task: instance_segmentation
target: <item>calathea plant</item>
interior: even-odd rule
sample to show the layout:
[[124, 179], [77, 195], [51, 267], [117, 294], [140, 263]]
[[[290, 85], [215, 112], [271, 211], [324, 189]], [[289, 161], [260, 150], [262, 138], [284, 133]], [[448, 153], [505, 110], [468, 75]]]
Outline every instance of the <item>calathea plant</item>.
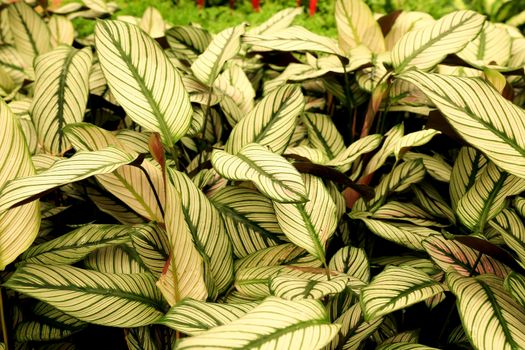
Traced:
[[447, 348], [514, 349], [525, 348], [525, 111], [525, 37], [513, 26], [490, 22], [477, 12], [462, 9], [437, 20], [422, 12], [397, 12], [377, 19], [361, 0], [338, 0], [334, 9], [339, 35], [336, 41], [291, 24], [299, 9], [284, 10], [256, 28], [242, 24], [213, 35], [197, 25], [168, 26], [152, 8], [141, 18], [98, 19], [93, 36], [76, 39], [70, 20], [78, 9], [34, 8], [21, 1], [3, 8], [0, 18], [1, 135], [0, 154], [0, 241], [2, 349], [72, 349], [94, 333], [108, 330], [108, 340], [133, 349], [424, 349]]

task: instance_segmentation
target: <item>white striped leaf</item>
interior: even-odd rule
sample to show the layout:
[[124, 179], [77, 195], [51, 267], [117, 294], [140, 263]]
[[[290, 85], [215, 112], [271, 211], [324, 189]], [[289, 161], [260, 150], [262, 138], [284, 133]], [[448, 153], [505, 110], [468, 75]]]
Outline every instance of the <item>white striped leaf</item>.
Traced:
[[154, 323], [163, 325], [189, 335], [194, 336], [216, 327], [228, 324], [244, 315], [255, 307], [257, 303], [247, 303], [229, 304], [205, 302], [191, 299], [185, 299], [170, 308], [166, 314]]
[[101, 14], [110, 12], [108, 5], [105, 0], [82, 0], [82, 4], [83, 2], [88, 8]]
[[482, 28], [485, 17], [473, 11], [467, 10], [461, 10], [449, 14], [443, 17], [431, 25], [407, 33], [396, 43], [392, 50], [392, 62], [396, 73], [400, 73], [412, 67], [416, 67], [423, 70], [428, 70], [432, 68], [444, 59], [448, 54], [452, 54], [461, 50], [472, 40], [476, 37]]
[[370, 280], [370, 269], [369, 262], [364, 249], [348, 246], [346, 246], [338, 250], [331, 259], [329, 264], [329, 268], [358, 278], [366, 282]]
[[345, 276], [340, 276], [334, 277], [329, 280], [323, 280], [319, 281], [302, 278], [299, 278], [285, 274], [280, 274], [270, 279], [269, 284], [269, 288], [272, 295], [288, 300], [314, 299], [319, 300], [326, 296], [338, 294], [345, 290], [349, 278]]
[[38, 302], [32, 310], [38, 321], [24, 321], [17, 325], [14, 335], [17, 341], [21, 342], [34, 341], [48, 341], [62, 339], [67, 337], [85, 328], [87, 325], [86, 323], [68, 315], [46, 303]]
[[286, 243], [280, 245], [262, 249], [235, 261], [234, 270], [237, 271], [251, 267], [264, 266], [290, 265], [308, 267], [321, 267], [321, 262], [313, 256], [309, 254], [303, 249], [291, 243]]
[[160, 133], [163, 141], [170, 149], [187, 131], [191, 122], [192, 110], [189, 98], [178, 72], [161, 48], [154, 40], [136, 26], [124, 22], [106, 20], [97, 22], [95, 29], [95, 42], [101, 66], [112, 93], [131, 119], [148, 131], [155, 131]]
[[485, 168], [480, 176], [476, 180], [473, 185], [460, 199], [457, 206], [456, 213], [463, 224], [471, 231], [483, 233], [486, 223], [493, 218], [504, 208], [506, 198], [510, 196], [518, 194], [525, 189], [525, 178], [520, 178], [499, 169], [494, 163], [490, 162]]
[[483, 28], [475, 39], [468, 43], [468, 44], [464, 49], [457, 53], [459, 57], [471, 65], [476, 67], [499, 66], [505, 66], [507, 63], [511, 55], [511, 51], [512, 39], [509, 33], [505, 28], [499, 27], [490, 22], [485, 22]]
[[354, 142], [330, 161], [325, 164], [331, 166], [336, 166], [340, 171], [344, 172], [348, 171], [352, 163], [357, 159], [363, 155], [372, 151], [377, 148], [380, 144], [382, 140], [382, 135], [378, 134], [374, 134], [372, 135], [368, 135]]
[[504, 287], [509, 294], [523, 307], [525, 307], [525, 278], [521, 275], [516, 272], [511, 272], [507, 277], [504, 282]]
[[279, 51], [315, 51], [342, 56], [345, 55], [339, 46], [336, 40], [323, 36], [318, 35], [311, 32], [303, 27], [297, 26], [292, 26], [287, 28], [266, 34], [256, 35], [248, 33], [243, 36], [243, 43], [256, 46], [257, 49], [261, 48]]
[[34, 245], [24, 252], [21, 257], [25, 262], [46, 265], [61, 265], [72, 264], [81, 260], [94, 251], [100, 248], [125, 243], [130, 240], [130, 233], [134, 230], [131, 226], [121, 225], [99, 225], [91, 224], [79, 228], [44, 243]]
[[211, 161], [215, 170], [222, 176], [231, 180], [248, 181], [252, 181], [263, 194], [274, 200], [282, 202], [302, 202], [306, 200], [307, 196], [307, 192], [304, 181], [299, 173], [285, 158], [270, 151], [265, 147], [255, 143], [244, 146], [236, 155], [232, 155], [220, 150], [214, 150], [211, 156]]
[[395, 201], [391, 201], [376, 209], [371, 217], [373, 219], [399, 221], [404, 221], [420, 226], [431, 226], [440, 227], [447, 226], [440, 223], [430, 214], [415, 204]]
[[387, 339], [381, 343], [381, 346], [403, 342], [401, 343], [409, 343], [414, 344], [418, 342], [419, 340], [419, 336], [420, 330], [416, 329], [417, 330], [412, 330], [406, 331], [399, 333], [396, 335]]
[[373, 173], [383, 165], [389, 156], [393, 154], [395, 146], [399, 140], [403, 137], [404, 131], [404, 124], [398, 124], [389, 130], [385, 135], [384, 142], [382, 146], [372, 157], [367, 164], [363, 174], [366, 175]]
[[228, 324], [213, 328], [196, 336], [182, 339], [175, 346], [176, 350], [189, 349], [201, 349], [209, 347], [221, 347], [227, 349], [259, 349], [274, 348], [287, 349], [298, 348], [306, 350], [320, 349], [336, 336], [340, 326], [331, 324], [325, 308], [319, 301], [311, 300], [290, 301], [272, 297], [267, 299], [240, 318]]
[[129, 129], [121, 129], [116, 132], [115, 136], [118, 140], [125, 148], [136, 151], [138, 153], [146, 153], [150, 152], [149, 145], [149, 140], [152, 133], [140, 131], [142, 132]]
[[31, 106], [30, 112], [37, 131], [39, 142], [44, 151], [48, 153], [61, 155], [71, 147], [64, 134], [63, 127], [70, 123], [81, 122], [84, 116], [89, 91], [88, 82], [92, 59], [91, 48], [86, 48], [79, 50], [63, 45], [45, 54], [39, 55], [35, 61], [35, 72], [36, 76], [34, 97]]
[[145, 222], [145, 219], [141, 217], [133, 211], [126, 206], [116, 198], [112, 196], [108, 193], [104, 193], [97, 189], [90, 187], [86, 187], [86, 194], [89, 199], [92, 200], [96, 207], [101, 211], [113, 217], [122, 224], [132, 225], [133, 224], [141, 224]]
[[[41, 220], [40, 215], [39, 202], [35, 201], [9, 210], [0, 214], [0, 270], [3, 270], [7, 265], [13, 261], [32, 244], [39, 230]], [[9, 180], [33, 175], [35, 171], [23, 134], [17, 122], [16, 117], [3, 100], [0, 103], [0, 140], [3, 140], [0, 144], [0, 187], [6, 186]]]
[[28, 5], [24, 2], [16, 2], [8, 7], [9, 26], [14, 39], [14, 44], [27, 66], [32, 66], [34, 58], [39, 55], [48, 52], [51, 48], [51, 37], [49, 29], [43, 19]]
[[302, 120], [308, 129], [308, 138], [313, 147], [320, 149], [331, 159], [343, 151], [345, 147], [343, 138], [335, 126], [330, 116], [318, 113], [304, 113], [302, 116]]
[[372, 12], [366, 3], [361, 0], [336, 0], [335, 7], [335, 18], [337, 26], [339, 45], [347, 54], [351, 49], [361, 45], [366, 45], [373, 53], [379, 53], [385, 51], [385, 41], [379, 25], [375, 19]]
[[212, 277], [208, 274], [202, 244], [195, 232], [195, 227], [187, 217], [188, 212], [184, 205], [188, 198], [183, 196], [179, 191], [180, 186], [176, 178], [177, 174], [170, 170], [167, 174], [168, 179], [166, 186], [166, 206], [165, 221], [170, 250], [170, 254], [157, 285], [168, 302], [172, 306], [186, 297], [204, 301], [209, 294], [215, 294]]
[[198, 80], [209, 87], [212, 86], [223, 67], [226, 62], [236, 56], [241, 47], [241, 35], [244, 35], [246, 23], [241, 24], [224, 30], [215, 36], [206, 49], [193, 63], [190, 67], [193, 73]]
[[143, 263], [146, 265], [150, 272], [157, 276], [161, 275], [166, 262], [169, 257], [169, 244], [166, 232], [156, 225], [151, 224], [147, 225], [136, 225], [130, 235], [133, 246]]
[[139, 27], [145, 32], [153, 38], [159, 38], [164, 37], [164, 33], [166, 24], [165, 23], [160, 12], [155, 7], [149, 6], [144, 12], [139, 24]]
[[361, 290], [361, 303], [365, 317], [365, 320], [369, 321], [425, 300], [434, 295], [445, 291], [445, 289], [436, 281], [424, 273], [414, 268], [406, 266], [402, 267], [387, 266], [382, 272], [372, 279], [372, 282]]
[[472, 187], [478, 178], [482, 175], [487, 164], [487, 160], [483, 154], [474, 148], [470, 147], [462, 147], [459, 152], [452, 169], [449, 192], [453, 209], [456, 209], [459, 201]]
[[445, 182], [449, 182], [451, 177], [452, 167], [438, 154], [431, 156], [425, 154], [412, 152], [407, 152], [402, 157], [404, 161], [416, 159], [421, 159], [426, 170], [428, 174], [438, 181]]
[[212, 40], [212, 37], [210, 33], [204, 29], [197, 26], [189, 25], [187, 26], [175, 26], [166, 31], [166, 38], [174, 54], [179, 58], [188, 60], [192, 62], [202, 53], [204, 52]]
[[91, 271], [65, 265], [61, 266], [48, 266], [33, 264], [25, 264], [17, 269], [4, 285], [6, 287], [48, 303], [64, 313], [83, 321], [101, 325], [119, 327], [134, 327], [150, 324], [163, 315], [164, 304], [161, 296], [155, 286], [155, 280], [151, 274], [110, 274]]
[[522, 265], [525, 264], [525, 223], [514, 210], [505, 208], [489, 223], [491, 227], [495, 228], [498, 233], [500, 234], [504, 241], [517, 255]]
[[517, 196], [513, 199], [512, 204], [515, 209], [520, 215], [523, 218], [525, 218], [525, 197], [521, 196]]
[[127, 153], [112, 147], [108, 147], [98, 151], [88, 152], [78, 152], [70, 158], [58, 160], [49, 168], [35, 175], [18, 178], [10, 181], [3, 186], [0, 191], [0, 212], [3, 212], [20, 202], [31, 198], [46, 191], [59, 186], [73, 182], [82, 180], [91, 176], [112, 172], [120, 166], [133, 162], [137, 158], [137, 153]]
[[415, 343], [407, 342], [399, 342], [392, 344], [388, 344], [382, 345], [376, 348], [376, 350], [439, 350], [439, 348], [431, 347], [424, 345]]
[[400, 138], [395, 145], [394, 150], [394, 154], [398, 160], [401, 156], [407, 152], [409, 148], [423, 145], [427, 143], [436, 135], [442, 133], [438, 131], [433, 129], [427, 129], [410, 133]]
[[302, 7], [297, 7], [293, 8], [287, 8], [278, 12], [273, 15], [267, 20], [261, 24], [251, 29], [246, 33], [255, 35], [264, 34], [270, 34], [286, 28], [290, 26], [296, 16], [300, 15], [303, 11]]
[[230, 153], [235, 154], [240, 151], [243, 147], [250, 143], [258, 143], [269, 147], [272, 151], [280, 154], [285, 150], [289, 143], [297, 123], [297, 118], [304, 108], [304, 98], [298, 85], [284, 85], [266, 96], [243, 118], [234, 127], [225, 145], [225, 150]]
[[154, 334], [151, 326], [144, 326], [131, 328], [126, 329], [124, 336], [129, 350], [158, 350], [157, 341]]
[[49, 22], [47, 24], [49, 28], [51, 37], [51, 42], [53, 47], [57, 47], [58, 45], [63, 44], [71, 46], [73, 44], [75, 37], [75, 32], [73, 24], [67, 17], [58, 15], [54, 15], [49, 18]]
[[219, 75], [215, 81], [214, 86], [215, 90], [214, 93], [222, 95], [221, 105], [222, 109], [226, 112], [228, 108], [232, 110], [228, 119], [229, 123], [233, 126], [252, 110], [254, 105], [255, 91], [247, 75], [239, 65], [231, 65]]
[[512, 174], [521, 177], [525, 177], [525, 164], [523, 160], [525, 153], [525, 111], [504, 98], [485, 81], [474, 78], [465, 78], [411, 71], [399, 77], [416, 85], [435, 104], [455, 130], [469, 143], [481, 151], [498, 166]]
[[474, 348], [483, 349], [517, 349], [525, 347], [525, 310], [503, 289], [503, 280], [499, 277], [489, 274], [473, 277], [464, 277], [453, 271], [447, 273], [446, 279], [449, 289], [457, 298], [456, 304], [462, 321], [463, 327], [469, 338]]
[[[210, 297], [214, 297], [218, 293], [225, 291], [230, 284], [233, 277], [233, 261], [231, 244], [222, 221], [220, 213], [212, 204], [208, 198], [202, 193], [184, 173], [170, 169], [169, 174], [174, 185], [174, 189], [180, 194], [181, 200], [181, 209], [183, 216], [192, 238], [193, 244], [203, 259], [205, 267], [206, 280]], [[171, 244], [178, 244], [175, 239]]]
[[422, 244], [425, 249], [432, 259], [444, 272], [454, 270], [463, 276], [470, 276], [474, 274], [484, 274], [491, 273], [503, 277], [507, 276], [510, 271], [508, 267], [494, 259], [484, 254], [479, 258], [480, 253], [474, 249], [470, 248], [465, 245], [453, 240], [446, 240], [438, 236], [434, 236], [426, 239]]
[[327, 189], [321, 179], [311, 175], [302, 175], [308, 194], [306, 203], [284, 203], [274, 202], [274, 206], [278, 222], [286, 236], [291, 242], [303, 248], [316, 257], [325, 265], [326, 244], [328, 240], [334, 232], [337, 226], [337, 209]]
[[7, 45], [0, 45], [0, 67], [8, 73], [11, 78], [17, 84], [22, 84], [24, 80], [35, 74], [32, 71], [32, 65], [29, 65], [24, 62], [23, 58], [17, 50], [13, 46]]
[[127, 244], [113, 245], [98, 249], [87, 256], [83, 261], [83, 267], [90, 270], [106, 273], [123, 274], [132, 274], [149, 272], [148, 269], [141, 260], [139, 256], [130, 243]]
[[[159, 203], [162, 207], [164, 204], [164, 196], [159, 195], [165, 192], [161, 171], [152, 161], [145, 159], [141, 164], [142, 170], [134, 166], [125, 166], [121, 167], [110, 174], [97, 175], [97, 179], [103, 187], [126, 204], [138, 214], [152, 221], [160, 222], [164, 221]], [[128, 135], [123, 134], [116, 136], [109, 132], [92, 124], [84, 123], [76, 123], [65, 126], [64, 131], [68, 139], [77, 150], [86, 151], [84, 150], [92, 151], [101, 149], [108, 146], [114, 146], [123, 150], [136, 151], [143, 151], [150, 152], [147, 148], [144, 150], [136, 146], [132, 150], [125, 146], [131, 143], [139, 144], [139, 140], [132, 138]], [[144, 170], [148, 174], [147, 178], [144, 172]], [[126, 138], [126, 142], [122, 141]], [[128, 137], [131, 138], [128, 142]]]
[[226, 231], [230, 237], [232, 243], [234, 255], [241, 258], [258, 251], [285, 242], [286, 239], [278, 223], [272, 204], [271, 200], [262, 195], [257, 191], [247, 188], [232, 186], [228, 186], [210, 195], [210, 201], [220, 212], [225, 225]]
[[431, 24], [435, 21], [431, 15], [424, 12], [408, 11], [403, 11], [397, 17], [394, 23], [385, 37], [385, 42], [387, 50], [391, 50], [403, 35], [412, 30], [419, 29], [423, 27]]

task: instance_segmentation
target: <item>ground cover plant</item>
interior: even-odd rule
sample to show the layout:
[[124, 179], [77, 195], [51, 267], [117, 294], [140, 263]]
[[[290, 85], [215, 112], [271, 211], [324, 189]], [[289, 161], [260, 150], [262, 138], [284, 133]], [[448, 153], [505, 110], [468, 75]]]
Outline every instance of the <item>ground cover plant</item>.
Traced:
[[[362, 0], [338, 0], [334, 9], [338, 40], [317, 34], [291, 23], [302, 9], [287, 8], [259, 26], [237, 25], [214, 35], [197, 25], [167, 26], [155, 9], [149, 7], [141, 18], [107, 19], [115, 7], [99, 1], [57, 8], [19, 2], [2, 7], [0, 27], [0, 135], [0, 315], [3, 349], [73, 349], [77, 348], [184, 349], [520, 349], [525, 347], [525, 89], [525, 37], [515, 26], [491, 22], [478, 12], [463, 9], [436, 19], [421, 12], [395, 12], [377, 19]], [[70, 17], [98, 17], [93, 35], [76, 39]]]

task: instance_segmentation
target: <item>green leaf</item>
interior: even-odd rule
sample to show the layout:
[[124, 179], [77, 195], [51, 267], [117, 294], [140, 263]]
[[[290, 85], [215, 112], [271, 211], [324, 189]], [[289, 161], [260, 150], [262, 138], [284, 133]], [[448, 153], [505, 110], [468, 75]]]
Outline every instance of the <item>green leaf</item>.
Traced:
[[137, 158], [137, 153], [127, 153], [112, 147], [108, 147], [98, 151], [88, 152], [78, 152], [70, 158], [56, 161], [50, 168], [35, 175], [18, 178], [8, 182], [0, 189], [0, 213], [23, 201], [31, 198], [55, 187], [84, 179], [94, 175], [102, 174], [111, 172], [123, 165], [133, 162]]
[[189, 335], [194, 336], [216, 327], [228, 324], [244, 315], [255, 307], [258, 303], [243, 303], [233, 304], [213, 303], [200, 301], [189, 299], [184, 299], [169, 309], [167, 313], [161, 318], [154, 323], [163, 325]]
[[428, 70], [432, 68], [444, 59], [448, 54], [452, 54], [461, 50], [472, 40], [476, 37], [482, 28], [485, 17], [473, 11], [465, 10], [454, 12], [444, 16], [433, 24], [419, 29], [410, 31], [403, 36], [395, 45], [392, 50], [392, 62], [396, 73], [401, 73], [412, 67], [416, 67], [422, 70]]
[[211, 87], [222, 69], [225, 62], [236, 56], [240, 49], [241, 45], [240, 37], [244, 34], [246, 24], [242, 23], [242, 24], [224, 30], [215, 36], [206, 49], [191, 66], [191, 70], [197, 79], [208, 86]]
[[221, 347], [229, 349], [270, 348], [278, 347], [284, 349], [290, 349], [296, 347], [306, 350], [320, 349], [336, 336], [340, 326], [331, 324], [327, 313], [324, 307], [319, 301], [311, 300], [289, 301], [270, 297], [240, 318], [226, 325], [216, 327], [193, 337], [182, 339], [176, 344], [175, 349], [179, 350], [186, 349], [202, 349], [208, 347]]
[[166, 232], [156, 225], [151, 224], [147, 225], [143, 225], [135, 226], [133, 231], [131, 233], [131, 241], [135, 250], [143, 262], [154, 275], [160, 276], [169, 257], [169, 244]]
[[[35, 201], [9, 210], [0, 214], [0, 270], [2, 270], [30, 246], [37, 235], [40, 227], [40, 203]], [[9, 181], [14, 179], [33, 175], [35, 171], [23, 134], [17, 122], [16, 117], [3, 100], [0, 103], [0, 137], [0, 154], [4, 155], [0, 160], [0, 188], [6, 185]]]
[[304, 108], [304, 98], [298, 85], [284, 85], [267, 95], [243, 118], [234, 127], [225, 145], [225, 151], [234, 154], [238, 153], [243, 147], [251, 143], [258, 143], [264, 146], [268, 146], [273, 152], [281, 154], [285, 150], [289, 143], [297, 123], [297, 118]]
[[435, 104], [455, 130], [469, 143], [481, 151], [498, 166], [512, 174], [519, 177], [525, 177], [525, 164], [523, 160], [525, 153], [525, 139], [521, 136], [525, 134], [525, 111], [504, 98], [485, 81], [475, 78], [465, 78], [425, 73], [417, 71], [409, 71], [399, 77], [416, 85]]
[[154, 334], [151, 326], [144, 326], [142, 327], [136, 327], [127, 329], [124, 336], [129, 350], [158, 350], [157, 339]]
[[69, 266], [48, 266], [33, 264], [24, 264], [3, 284], [6, 287], [48, 303], [64, 313], [83, 321], [101, 325], [117, 327], [135, 327], [152, 323], [162, 315], [163, 305], [162, 298], [155, 286], [155, 280], [151, 274], [110, 274], [91, 271]]
[[230, 237], [235, 255], [240, 258], [269, 247], [285, 242], [284, 234], [279, 226], [271, 200], [252, 189], [234, 186], [227, 186], [218, 191], [213, 193], [210, 197], [210, 201], [221, 213], [225, 225], [226, 231]]
[[339, 43], [342, 49], [346, 52], [362, 44], [366, 46], [374, 53], [385, 52], [385, 41], [379, 25], [375, 19], [372, 12], [365, 2], [361, 0], [337, 0], [335, 4], [335, 18], [337, 26]]
[[474, 184], [484, 171], [485, 167], [487, 164], [487, 160], [482, 153], [471, 147], [462, 147], [459, 152], [452, 169], [449, 191], [453, 208], [456, 209], [459, 201]]
[[204, 29], [197, 26], [190, 25], [182, 26], [174, 26], [165, 32], [166, 38], [173, 52], [179, 57], [183, 57], [192, 62], [202, 53], [206, 50], [212, 39], [212, 37], [210, 33]]
[[510, 196], [518, 194], [525, 189], [525, 178], [520, 178], [507, 173], [499, 169], [494, 163], [490, 162], [476, 180], [473, 185], [463, 196], [458, 203], [456, 211], [459, 218], [464, 225], [473, 232], [478, 232], [482, 233], [487, 222], [494, 217], [504, 208], [506, 198]]
[[473, 277], [463, 277], [455, 272], [449, 271], [446, 276], [447, 284], [451, 291], [457, 298], [456, 304], [465, 330], [474, 348], [483, 349], [520, 349], [525, 345], [525, 310], [503, 289], [503, 280], [499, 277], [489, 274]]
[[101, 66], [112, 93], [131, 119], [147, 130], [159, 132], [163, 141], [170, 149], [188, 130], [191, 122], [192, 110], [189, 98], [178, 72], [166, 55], [155, 41], [136, 26], [124, 22], [105, 20], [97, 22], [95, 29], [95, 42]]
[[265, 195], [274, 200], [282, 202], [301, 202], [306, 200], [306, 190], [304, 182], [299, 173], [286, 159], [270, 151], [265, 147], [255, 143], [244, 146], [236, 155], [232, 155], [220, 150], [214, 150], [211, 156], [211, 161], [215, 170], [222, 176], [230, 180], [253, 181], [257, 188]]
[[507, 277], [504, 282], [504, 287], [509, 294], [522, 306], [520, 307], [525, 307], [525, 277], [524, 277], [516, 272], [511, 272]]
[[291, 242], [303, 248], [316, 257], [325, 264], [326, 244], [328, 240], [334, 232], [337, 226], [337, 209], [327, 189], [320, 178], [310, 175], [303, 175], [303, 179], [308, 193], [308, 201], [305, 203], [284, 203], [274, 202], [274, 206], [278, 222], [286, 236]]
[[360, 303], [357, 303], [353, 305], [334, 321], [335, 324], [341, 324], [340, 337], [333, 340], [330, 349], [341, 348], [345, 350], [357, 350], [360, 344], [374, 333], [383, 322], [383, 318], [378, 318], [369, 322], [365, 322]]
[[525, 264], [525, 225], [523, 221], [513, 209], [507, 209], [505, 208], [489, 223], [491, 227], [495, 228], [508, 246], [510, 248], [516, 253], [522, 265]]
[[425, 300], [426, 299], [445, 290], [439, 283], [427, 275], [413, 268], [406, 266], [400, 267], [388, 266], [380, 274], [373, 278], [371, 283], [361, 291], [361, 304], [365, 316], [365, 320], [369, 321]]
[[47, 242], [33, 246], [26, 250], [21, 257], [26, 263], [36, 263], [44, 265], [68, 265], [80, 261], [92, 252], [100, 248], [125, 243], [130, 240], [130, 233], [135, 230], [131, 226], [119, 225], [93, 225], [87, 225], [67, 233]]

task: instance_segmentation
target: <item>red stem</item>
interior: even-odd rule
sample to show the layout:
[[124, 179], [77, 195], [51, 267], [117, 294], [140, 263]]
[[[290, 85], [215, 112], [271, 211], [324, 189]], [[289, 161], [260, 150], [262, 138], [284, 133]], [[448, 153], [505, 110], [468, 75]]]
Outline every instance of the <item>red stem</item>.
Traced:
[[260, 10], [260, 0], [252, 0], [252, 6], [255, 12], [259, 12]]
[[309, 5], [309, 12], [310, 16], [313, 16], [315, 14], [317, 6], [317, 0], [310, 0]]

